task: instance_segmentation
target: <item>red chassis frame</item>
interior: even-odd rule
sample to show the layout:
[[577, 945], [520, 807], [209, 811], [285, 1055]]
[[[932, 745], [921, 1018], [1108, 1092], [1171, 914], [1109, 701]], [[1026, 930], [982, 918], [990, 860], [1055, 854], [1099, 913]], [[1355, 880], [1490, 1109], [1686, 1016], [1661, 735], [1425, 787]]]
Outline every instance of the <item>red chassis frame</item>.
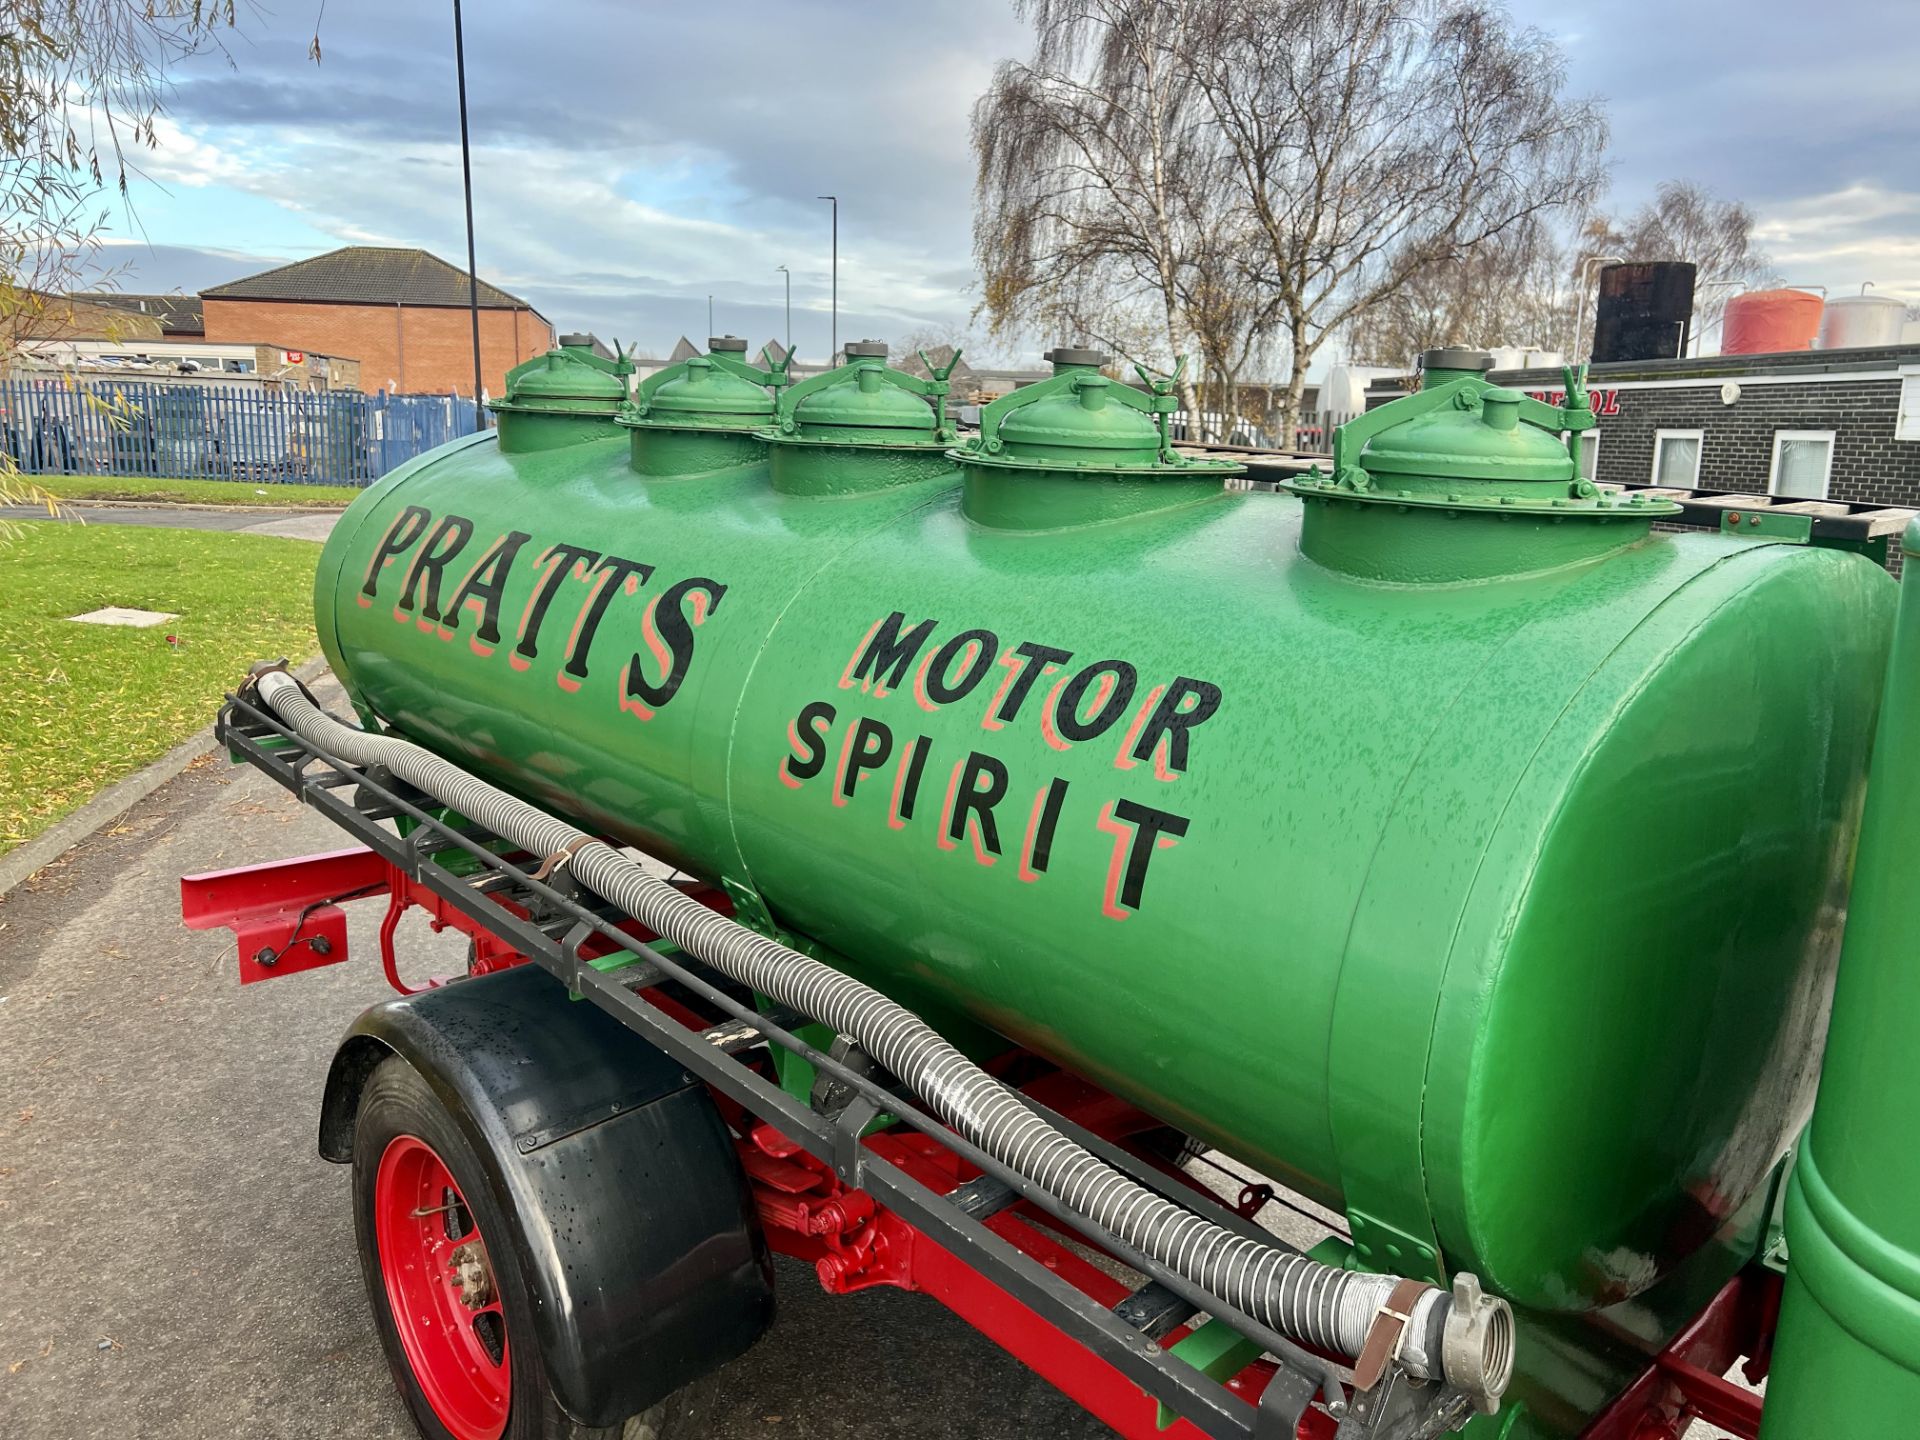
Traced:
[[[715, 1096], [730, 1127], [769, 1243], [776, 1252], [811, 1263], [827, 1291], [840, 1294], [882, 1285], [927, 1293], [1128, 1440], [1205, 1440], [1185, 1419], [1162, 1428], [1158, 1403], [1103, 1360], [863, 1191], [845, 1186], [828, 1166], [724, 1096]], [[183, 919], [190, 928], [235, 930], [242, 984], [343, 962], [349, 957], [343, 903], [383, 895], [389, 899], [379, 936], [384, 976], [402, 994], [418, 993], [399, 977], [394, 941], [399, 922], [411, 907], [424, 910], [434, 931], [451, 928], [472, 940], [467, 974], [485, 974], [526, 962], [483, 924], [450, 905], [372, 850], [356, 848], [181, 878]], [[1704, 1419], [1745, 1440], [1758, 1440], [1761, 1398], [1720, 1377], [1744, 1356], [1746, 1377], [1757, 1382], [1765, 1374], [1779, 1302], [1778, 1277], [1756, 1269], [1737, 1276], [1584, 1433], [1581, 1440], [1679, 1440], [1694, 1419]], [[1164, 1159], [1127, 1145], [1161, 1122], [1083, 1080], [1016, 1054], [1004, 1068], [1037, 1072], [1019, 1088], [1048, 1108], [1198, 1190], [1198, 1182]], [[1018, 1200], [982, 1223], [1107, 1308], [1127, 1298], [1129, 1287], [1086, 1258], [1086, 1246], [1041, 1210]], [[937, 1193], [946, 1194], [977, 1177], [976, 1169], [929, 1136], [903, 1129], [870, 1136], [863, 1144]], [[1222, 1382], [1256, 1404], [1274, 1370], [1258, 1359]], [[1331, 1440], [1336, 1424], [1320, 1411], [1307, 1412], [1298, 1440]], [[695, 1030], [710, 1022], [650, 990], [654, 1005]], [[1234, 1207], [1250, 1219], [1274, 1196], [1265, 1186], [1250, 1186]], [[725, 914], [731, 905], [719, 890], [694, 890], [691, 895]], [[1159, 1341], [1170, 1349], [1191, 1332], [1183, 1325]], [[613, 948], [602, 940], [581, 950], [590, 959]], [[624, 927], [642, 941], [656, 938], [636, 924]]]

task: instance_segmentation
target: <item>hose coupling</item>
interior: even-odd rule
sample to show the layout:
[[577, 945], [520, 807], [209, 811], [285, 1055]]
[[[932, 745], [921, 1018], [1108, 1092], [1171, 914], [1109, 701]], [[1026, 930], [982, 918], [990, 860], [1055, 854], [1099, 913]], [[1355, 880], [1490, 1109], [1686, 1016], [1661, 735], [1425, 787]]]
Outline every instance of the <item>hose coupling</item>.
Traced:
[[1486, 1294], [1474, 1274], [1456, 1273], [1441, 1341], [1442, 1369], [1446, 1384], [1467, 1394], [1482, 1413], [1494, 1414], [1512, 1377], [1515, 1357], [1515, 1327], [1511, 1307], [1504, 1299]]

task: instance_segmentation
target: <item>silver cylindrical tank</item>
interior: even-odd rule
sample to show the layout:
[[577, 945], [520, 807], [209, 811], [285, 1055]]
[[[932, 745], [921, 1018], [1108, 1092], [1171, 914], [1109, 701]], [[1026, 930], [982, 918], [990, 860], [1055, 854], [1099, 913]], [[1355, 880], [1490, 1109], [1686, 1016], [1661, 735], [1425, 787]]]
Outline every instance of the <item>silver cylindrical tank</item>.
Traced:
[[1817, 345], [1822, 349], [1846, 349], [1900, 344], [1906, 311], [1905, 302], [1891, 297], [1863, 295], [1835, 298], [1826, 302]]

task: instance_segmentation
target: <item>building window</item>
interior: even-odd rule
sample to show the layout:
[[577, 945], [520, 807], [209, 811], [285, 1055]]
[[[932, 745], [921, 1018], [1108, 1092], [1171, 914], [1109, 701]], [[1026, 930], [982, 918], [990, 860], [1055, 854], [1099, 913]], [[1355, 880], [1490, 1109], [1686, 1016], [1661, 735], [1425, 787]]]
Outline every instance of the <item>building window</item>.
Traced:
[[1651, 484], [1686, 489], [1697, 488], [1704, 438], [1702, 430], [1662, 430], [1655, 433]]
[[1580, 435], [1579, 469], [1580, 477], [1590, 482], [1597, 482], [1598, 474], [1598, 457], [1601, 436], [1599, 430], [1590, 430]]
[[1769, 494], [1805, 499], [1826, 499], [1828, 491], [1835, 435], [1833, 431], [1782, 430], [1775, 432], [1769, 483]]

